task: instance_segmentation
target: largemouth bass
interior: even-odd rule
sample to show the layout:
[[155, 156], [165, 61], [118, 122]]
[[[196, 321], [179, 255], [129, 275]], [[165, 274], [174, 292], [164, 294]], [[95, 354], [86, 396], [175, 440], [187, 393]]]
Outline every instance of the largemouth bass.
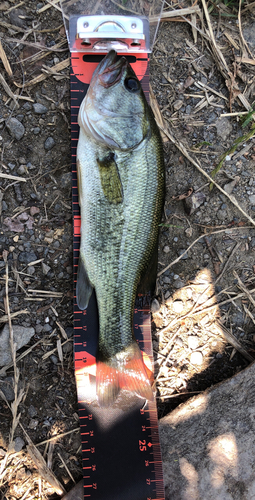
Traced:
[[80, 130], [77, 152], [77, 170], [79, 201], [81, 214], [81, 239], [76, 292], [78, 308], [83, 309], [87, 308], [93, 288], [95, 289], [99, 314], [99, 339], [96, 376], [97, 396], [100, 405], [109, 406], [114, 402], [121, 389], [129, 390], [146, 399], [152, 399], [153, 394], [141, 353], [133, 333], [133, 314], [137, 287], [153, 258], [158, 239], [158, 227], [161, 217], [164, 193], [164, 171], [162, 145], [160, 135], [150, 108], [147, 103], [139, 81], [127, 60], [123, 57], [116, 61], [116, 52], [111, 50], [100, 63], [94, 72], [89, 89], [80, 107], [78, 119]]

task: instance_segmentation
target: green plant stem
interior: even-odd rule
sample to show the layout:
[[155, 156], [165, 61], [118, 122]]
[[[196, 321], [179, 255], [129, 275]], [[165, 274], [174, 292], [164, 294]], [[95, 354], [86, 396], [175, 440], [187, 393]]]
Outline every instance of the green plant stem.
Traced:
[[[238, 145], [242, 144], [247, 141], [252, 137], [255, 135], [255, 123], [251, 128], [251, 130], [246, 134], [235, 140], [233, 146], [229, 149], [220, 157], [220, 161], [213, 171], [211, 173], [211, 177], [214, 178], [221, 168], [227, 156], [234, 153], [235, 152]], [[211, 191], [213, 187], [213, 183], [210, 183], [209, 187], [210, 191]]]

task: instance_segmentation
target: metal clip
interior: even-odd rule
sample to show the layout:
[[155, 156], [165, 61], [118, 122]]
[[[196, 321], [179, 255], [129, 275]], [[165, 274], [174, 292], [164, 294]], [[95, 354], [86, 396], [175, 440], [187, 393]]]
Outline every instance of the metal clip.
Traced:
[[143, 17], [115, 16], [106, 15], [100, 16], [97, 15], [93, 16], [82, 16], [77, 19], [76, 49], [88, 52], [104, 52], [113, 49], [119, 52], [150, 52], [149, 45], [149, 23], [147, 18]]

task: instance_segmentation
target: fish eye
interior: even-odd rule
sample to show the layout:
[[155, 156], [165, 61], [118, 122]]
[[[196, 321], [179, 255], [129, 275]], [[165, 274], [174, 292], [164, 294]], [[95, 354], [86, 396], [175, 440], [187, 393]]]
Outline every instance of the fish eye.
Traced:
[[126, 78], [124, 82], [125, 88], [130, 92], [137, 92], [139, 89], [140, 88], [139, 83], [136, 79], [132, 78]]

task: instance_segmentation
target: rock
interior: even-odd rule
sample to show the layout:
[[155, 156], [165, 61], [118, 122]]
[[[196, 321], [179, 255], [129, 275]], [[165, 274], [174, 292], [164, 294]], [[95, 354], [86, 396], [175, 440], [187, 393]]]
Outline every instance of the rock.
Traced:
[[25, 19], [26, 17], [26, 13], [23, 9], [17, 8], [10, 12], [9, 17], [11, 24], [21, 28], [26, 27], [26, 23]]
[[43, 329], [43, 325], [39, 324], [37, 324], [35, 328], [36, 334], [40, 334], [41, 333]]
[[183, 345], [183, 341], [180, 337], [176, 337], [175, 342], [175, 344], [179, 346], [180, 347], [184, 346]]
[[217, 135], [224, 141], [225, 141], [227, 137], [228, 137], [232, 130], [232, 126], [228, 118], [224, 118], [224, 117], [218, 119], [215, 124], [217, 131]]
[[165, 253], [169, 253], [170, 251], [170, 247], [169, 246], [165, 246], [163, 249], [164, 254]]
[[15, 118], [11, 117], [13, 118], [9, 118], [6, 122], [6, 126], [12, 137], [16, 138], [14, 139], [20, 140], [23, 136], [25, 132], [25, 129], [23, 125], [20, 121]]
[[33, 266], [29, 266], [27, 270], [27, 274], [31, 276], [35, 273], [35, 267]]
[[33, 105], [33, 109], [36, 114], [43, 114], [47, 113], [48, 109], [48, 108], [40, 103], [34, 103]]
[[1, 1], [0, 6], [0, 11], [4, 11], [9, 9], [10, 5], [9, 2], [5, 1]]
[[166, 275], [163, 279], [163, 282], [166, 284], [170, 284], [171, 283], [171, 279], [167, 276]]
[[36, 419], [31, 419], [28, 426], [29, 428], [30, 429], [35, 430], [37, 428], [39, 421]]
[[201, 352], [199, 351], [191, 353], [190, 359], [190, 363], [193, 365], [202, 365], [203, 361], [203, 356]]
[[221, 209], [217, 211], [217, 218], [222, 221], [227, 221], [228, 216], [227, 211], [228, 210], [221, 210]]
[[30, 405], [28, 409], [28, 413], [31, 418], [35, 417], [37, 415], [37, 411], [35, 407], [32, 405]]
[[183, 281], [178, 277], [174, 282], [173, 284], [176, 289], [180, 289], [181, 288], [185, 285], [184, 281]]
[[[13, 385], [13, 378], [11, 377], [6, 377], [4, 380], [0, 379], [0, 389], [3, 393], [7, 401], [13, 401], [15, 396], [14, 394]], [[0, 367], [1, 365], [1, 347], [0, 349]], [[0, 343], [1, 341], [1, 335], [0, 337]], [[4, 365], [6, 364], [5, 362]]]
[[25, 165], [20, 165], [20, 167], [18, 169], [18, 174], [21, 175], [25, 174], [26, 172]]
[[245, 40], [251, 47], [253, 50], [255, 47], [254, 31], [255, 29], [255, 22], [253, 21], [243, 28], [243, 35]]
[[176, 314], [180, 314], [183, 310], [183, 302], [181, 300], [177, 300], [175, 301], [174, 301], [172, 305], [172, 309]]
[[[0, 366], [6, 365], [12, 362], [12, 358], [9, 339], [9, 327], [6, 323], [3, 329], [0, 334]], [[34, 328], [25, 327], [17, 325], [13, 325], [13, 329], [14, 341], [17, 345], [17, 350], [26, 345], [35, 333]]]
[[51, 270], [50, 266], [49, 266], [43, 262], [42, 263], [42, 271], [44, 275], [47, 275], [50, 270]]
[[153, 300], [151, 304], [151, 312], [152, 314], [156, 313], [160, 311], [160, 305], [157, 299], [156, 298], [154, 299]]
[[181, 260], [185, 260], [189, 258], [188, 253], [185, 249], [180, 249], [178, 252], [180, 257], [181, 256], [182, 256], [181, 259]]
[[55, 146], [55, 139], [54, 141], [53, 137], [48, 137], [45, 141], [44, 146], [45, 150], [49, 151], [50, 150]]
[[32, 108], [31, 104], [29, 102], [25, 102], [23, 106], [23, 109], [27, 110], [25, 111], [30, 111]]
[[14, 440], [14, 448], [15, 452], [19, 452], [21, 451], [25, 444], [24, 440], [20, 437], [16, 437]]
[[[231, 194], [235, 186], [238, 182], [240, 178], [236, 176], [234, 180], [233, 180], [229, 183], [224, 185], [224, 191], [226, 191], [226, 193]], [[255, 197], [254, 198], [255, 200]]]
[[194, 350], [198, 348], [199, 344], [199, 338], [196, 336], [191, 335], [189, 336], [188, 337], [188, 345], [189, 349], [190, 349]]
[[184, 208], [187, 214], [190, 215], [195, 211], [205, 202], [206, 198], [205, 194], [201, 191], [197, 191], [199, 192], [194, 192], [189, 196], [183, 200], [184, 206]]
[[61, 188], [65, 189], [66, 188], [71, 188], [72, 178], [72, 173], [70, 172], [63, 174], [60, 179], [60, 184]]
[[52, 331], [52, 328], [49, 323], [46, 323], [43, 327], [42, 332], [44, 333], [48, 333]]
[[255, 205], [255, 194], [249, 196], [249, 200], [251, 204], [251, 205]]
[[37, 260], [37, 256], [36, 255], [33, 251], [27, 252], [24, 251], [19, 254], [18, 259], [21, 263], [27, 264], [29, 263]]
[[62, 496], [62, 500], [83, 500], [84, 496], [84, 491], [83, 480], [82, 480], [74, 486], [63, 498]]
[[36, 135], [38, 135], [39, 134], [41, 130], [40, 127], [36, 127], [33, 129], [33, 133]]
[[219, 384], [182, 404], [161, 420], [159, 426], [165, 487], [167, 500], [254, 500], [255, 480], [254, 476], [255, 464], [254, 450], [255, 446], [255, 394], [254, 390], [255, 362], [247, 368], [228, 380]]

